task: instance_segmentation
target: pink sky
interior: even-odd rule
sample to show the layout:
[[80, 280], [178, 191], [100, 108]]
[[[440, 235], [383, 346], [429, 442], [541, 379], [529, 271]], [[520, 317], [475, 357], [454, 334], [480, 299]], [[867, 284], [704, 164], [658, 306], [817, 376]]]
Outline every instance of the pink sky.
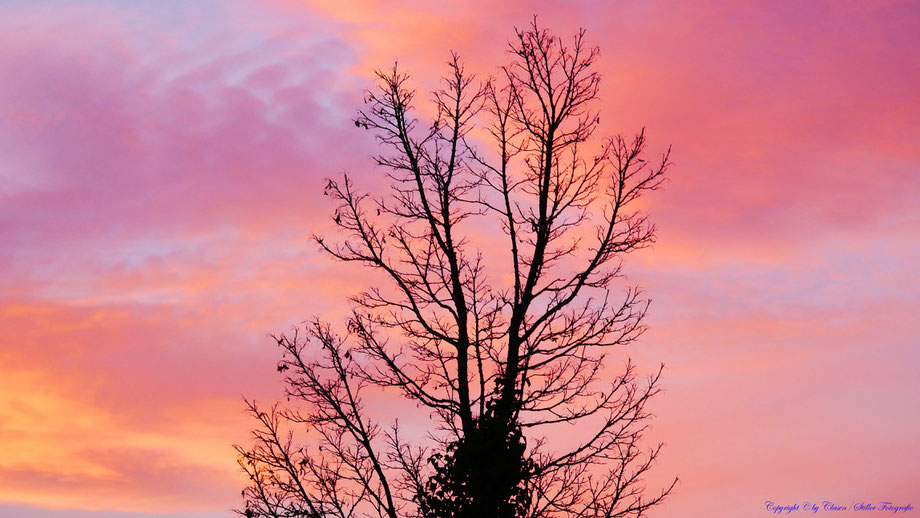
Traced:
[[626, 352], [647, 368], [667, 364], [653, 436], [666, 443], [656, 474], [681, 477], [681, 485], [653, 517], [768, 516], [763, 504], [832, 500], [839, 505], [887, 500], [920, 508], [920, 318], [920, 32], [920, 4], [900, 1], [727, 2], [542, 2], [538, 4], [401, 2], [218, 1], [8, 0], [0, 4], [0, 431], [0, 517], [224, 517], [238, 504], [241, 485], [231, 444], [247, 440], [241, 395], [272, 401], [282, 390], [268, 333], [286, 330], [315, 313], [334, 319], [346, 310], [345, 299], [372, 278], [321, 257], [307, 236], [329, 228], [330, 203], [321, 196], [323, 178], [349, 169], [366, 188], [381, 184], [381, 171], [372, 168], [373, 140], [350, 123], [373, 68], [399, 60], [422, 88], [435, 83], [452, 48], [484, 75], [502, 62], [507, 38], [535, 14], [559, 35], [584, 27], [601, 50], [603, 131], [630, 134], [645, 125], [655, 154], [673, 144], [671, 180], [647, 207], [659, 228], [659, 244], [628, 262], [628, 272], [653, 298], [648, 333]]

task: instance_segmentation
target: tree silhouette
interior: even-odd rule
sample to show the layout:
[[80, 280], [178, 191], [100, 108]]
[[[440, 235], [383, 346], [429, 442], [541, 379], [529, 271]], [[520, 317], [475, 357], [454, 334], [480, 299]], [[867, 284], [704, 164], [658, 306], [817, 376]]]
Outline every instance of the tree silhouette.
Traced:
[[[668, 152], [651, 164], [644, 159], [645, 131], [632, 138], [593, 139], [600, 118], [593, 108], [601, 78], [593, 69], [599, 49], [585, 45], [583, 30], [567, 43], [533, 22], [510, 42], [511, 61], [493, 78], [480, 81], [452, 54], [442, 89], [434, 93], [428, 124], [416, 110], [408, 75], [396, 68], [377, 72], [378, 85], [368, 92], [354, 124], [375, 134], [382, 150], [376, 161], [392, 181], [390, 192], [375, 196], [360, 192], [349, 175], [327, 182], [326, 194], [338, 201], [336, 242], [315, 236], [320, 247], [339, 261], [358, 263], [381, 273], [386, 281], [352, 298], [352, 310], [343, 333], [318, 318], [291, 334], [277, 336], [289, 405], [263, 409], [248, 401], [256, 426], [251, 447], [238, 447], [240, 465], [250, 478], [240, 515], [278, 517], [638, 517], [663, 500], [673, 486], [649, 493], [643, 480], [661, 449], [640, 445], [650, 417], [645, 405], [657, 392], [660, 373], [640, 380], [632, 363], [606, 367], [605, 354], [640, 337], [648, 304], [638, 288], [627, 286], [620, 271], [623, 255], [653, 243], [654, 227], [635, 205], [642, 194], [661, 186], [668, 163]], [[383, 424], [365, 405], [366, 396], [376, 390], [402, 395], [429, 412], [435, 423], [424, 441], [407, 441], [396, 420]]]

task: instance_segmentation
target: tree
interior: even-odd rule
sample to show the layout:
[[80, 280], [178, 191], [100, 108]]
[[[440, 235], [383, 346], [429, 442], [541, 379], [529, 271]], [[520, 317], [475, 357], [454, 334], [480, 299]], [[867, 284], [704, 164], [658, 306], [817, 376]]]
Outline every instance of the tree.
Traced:
[[[238, 447], [240, 465], [252, 481], [244, 491], [244, 516], [504, 517], [639, 517], [666, 497], [674, 484], [649, 494], [643, 481], [662, 447], [643, 448], [641, 441], [651, 416], [645, 406], [657, 392], [661, 371], [642, 381], [629, 359], [616, 369], [605, 364], [606, 354], [639, 338], [648, 304], [639, 289], [626, 285], [621, 269], [623, 255], [653, 243], [654, 227], [635, 204], [644, 193], [659, 188], [669, 165], [668, 152], [652, 163], [644, 160], [645, 130], [630, 138], [593, 139], [600, 120], [594, 107], [601, 78], [593, 69], [599, 50], [586, 44], [582, 30], [568, 44], [534, 22], [510, 42], [511, 61], [495, 77], [480, 82], [453, 53], [442, 89], [434, 93], [429, 124], [416, 112], [408, 75], [397, 68], [381, 71], [354, 123], [377, 136], [382, 152], [375, 160], [392, 181], [389, 193], [375, 196], [360, 192], [349, 175], [328, 181], [325, 192], [340, 204], [333, 217], [342, 237], [336, 242], [315, 236], [320, 248], [340, 261], [353, 262], [378, 271], [386, 281], [352, 298], [352, 310], [343, 333], [318, 318], [291, 334], [276, 336], [289, 405], [264, 409], [248, 401], [256, 426], [251, 447]], [[422, 444], [407, 440], [397, 421], [382, 423], [363, 403], [370, 391], [389, 391], [413, 401], [437, 422]], [[305, 436], [293, 434], [301, 426], [309, 430]], [[505, 247], [484, 244], [500, 238]]]

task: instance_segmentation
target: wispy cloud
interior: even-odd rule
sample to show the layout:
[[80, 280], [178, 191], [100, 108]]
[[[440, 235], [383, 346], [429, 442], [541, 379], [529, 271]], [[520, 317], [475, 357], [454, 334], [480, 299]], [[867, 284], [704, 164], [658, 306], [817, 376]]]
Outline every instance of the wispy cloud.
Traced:
[[674, 144], [673, 181], [646, 206], [659, 226], [660, 243], [626, 266], [653, 298], [650, 333], [630, 351], [646, 365], [666, 361], [668, 393], [658, 402], [658, 435], [669, 444], [660, 468], [685, 480], [671, 505], [690, 516], [704, 516], [714, 499], [726, 497], [746, 516], [759, 509], [765, 494], [850, 496], [842, 487], [885, 498], [910, 497], [918, 467], [903, 460], [918, 447], [916, 352], [920, 218], [918, 62], [920, 11], [913, 2], [717, 3], [652, 2], [507, 4], [336, 2], [134, 2], [57, 0], [44, 2], [9, 1], [0, 6], [0, 410], [0, 502], [0, 516], [148, 518], [119, 512], [187, 512], [183, 517], [226, 516], [241, 488], [230, 443], [246, 440], [240, 393], [268, 399], [278, 393], [268, 332], [281, 331], [315, 313], [342, 316], [345, 297], [373, 280], [318, 255], [307, 237], [326, 228], [331, 207], [322, 196], [322, 179], [349, 169], [369, 191], [387, 184], [370, 160], [375, 142], [350, 122], [374, 68], [399, 61], [423, 90], [434, 85], [452, 48], [486, 77], [502, 59], [513, 26], [527, 24], [533, 14], [561, 35], [583, 26], [601, 50], [603, 131], [630, 133], [646, 125], [654, 153]]

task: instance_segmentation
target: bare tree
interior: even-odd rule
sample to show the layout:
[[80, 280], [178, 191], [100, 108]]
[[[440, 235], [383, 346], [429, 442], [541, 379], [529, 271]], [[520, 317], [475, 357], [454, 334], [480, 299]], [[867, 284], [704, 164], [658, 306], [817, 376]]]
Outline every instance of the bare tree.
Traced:
[[[643, 481], [661, 449], [640, 444], [651, 418], [646, 405], [657, 392], [660, 372], [642, 380], [631, 362], [605, 366], [605, 354], [640, 337], [648, 304], [638, 289], [625, 284], [621, 269], [623, 255], [653, 243], [654, 227], [634, 204], [645, 193], [661, 186], [668, 164], [668, 152], [652, 163], [644, 160], [645, 131], [629, 138], [594, 139], [600, 120], [594, 108], [601, 77], [593, 70], [599, 50], [586, 44], [583, 30], [567, 43], [534, 23], [510, 41], [511, 62], [495, 77], [480, 81], [452, 54], [442, 89], [433, 94], [429, 123], [421, 121], [408, 75], [396, 68], [377, 72], [378, 85], [368, 93], [354, 124], [375, 134], [383, 151], [375, 160], [392, 181], [390, 192], [376, 196], [360, 192], [348, 175], [327, 182], [326, 193], [340, 203], [334, 215], [339, 241], [315, 238], [320, 247], [339, 261], [355, 262], [380, 272], [386, 281], [352, 298], [352, 312], [342, 333], [317, 318], [300, 333], [275, 337], [284, 355], [277, 369], [284, 374], [289, 405], [265, 409], [248, 404], [257, 426], [252, 447], [238, 447], [242, 469], [252, 478], [244, 493], [244, 516], [290, 517], [639, 517], [664, 499], [674, 485], [649, 493]], [[437, 423], [422, 444], [407, 442], [396, 421], [384, 424], [373, 419], [364, 402], [369, 391], [394, 391], [427, 410]]]

